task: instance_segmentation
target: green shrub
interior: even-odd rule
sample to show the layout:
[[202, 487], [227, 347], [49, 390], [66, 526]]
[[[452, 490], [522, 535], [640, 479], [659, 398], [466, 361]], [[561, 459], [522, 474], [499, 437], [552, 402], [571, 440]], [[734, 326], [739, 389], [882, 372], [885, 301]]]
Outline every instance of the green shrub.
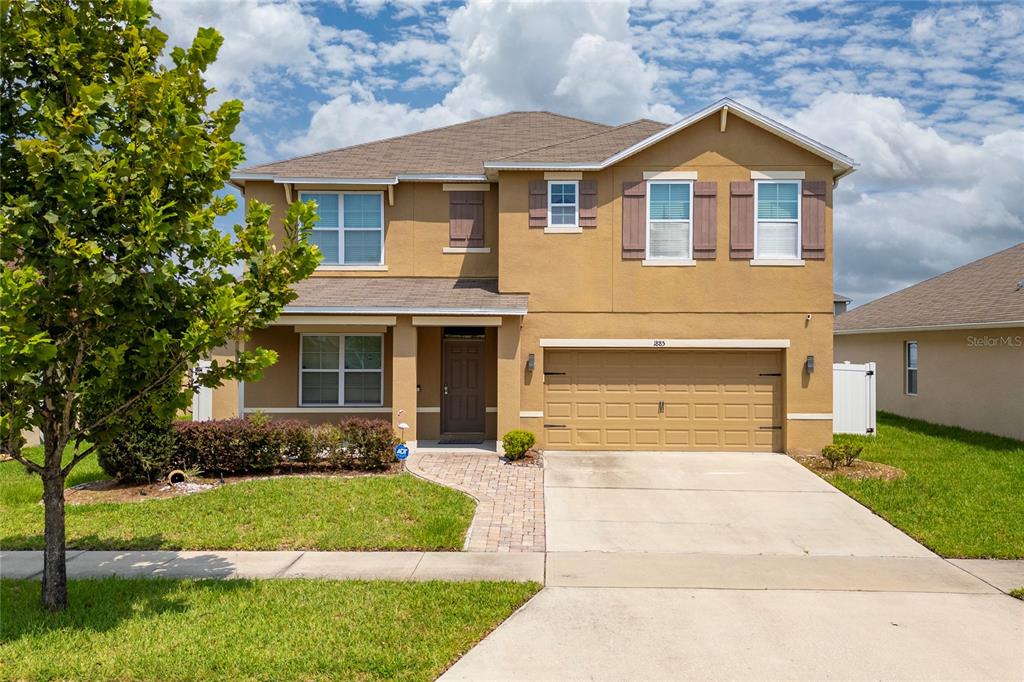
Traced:
[[259, 424], [245, 419], [230, 419], [214, 421], [192, 422], [179, 422], [175, 423], [176, 445], [173, 461], [175, 468], [188, 469], [197, 469], [208, 475], [252, 473], [270, 470], [281, 463], [284, 457], [285, 449], [280, 433], [272, 423]]
[[98, 450], [98, 462], [103, 471], [118, 481], [135, 483], [152, 482], [162, 478], [171, 470], [175, 446], [175, 434], [172, 424], [173, 418], [148, 409], [135, 413], [127, 414], [118, 422], [124, 426], [111, 442], [101, 446]]
[[513, 430], [508, 432], [503, 436], [502, 441], [505, 457], [510, 460], [517, 460], [525, 456], [528, 450], [533, 447], [536, 441], [535, 435], [532, 432], [524, 430]]
[[850, 444], [842, 444], [844, 459], [844, 464], [849, 467], [853, 465], [854, 461], [859, 458], [863, 450], [863, 446]]
[[268, 424], [280, 440], [282, 459], [289, 462], [310, 463], [314, 461], [316, 453], [313, 430], [308, 423], [297, 420], [282, 420]]
[[398, 442], [390, 422], [382, 420], [362, 419], [350, 419], [341, 424], [351, 468], [369, 470], [384, 469], [396, 461], [394, 449]]
[[836, 469], [839, 463], [845, 459], [845, 448], [840, 444], [834, 444], [823, 447], [821, 454], [829, 463], [831, 469]]

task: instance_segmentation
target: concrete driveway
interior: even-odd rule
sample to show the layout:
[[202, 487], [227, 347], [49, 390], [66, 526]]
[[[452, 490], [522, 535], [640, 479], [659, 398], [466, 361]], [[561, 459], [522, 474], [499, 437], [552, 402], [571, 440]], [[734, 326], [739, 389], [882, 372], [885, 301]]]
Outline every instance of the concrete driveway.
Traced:
[[1024, 603], [1010, 598], [965, 570], [937, 556], [785, 456], [734, 453], [546, 453], [547, 548], [546, 588], [448, 671], [442, 679], [825, 679], [1024, 679]]

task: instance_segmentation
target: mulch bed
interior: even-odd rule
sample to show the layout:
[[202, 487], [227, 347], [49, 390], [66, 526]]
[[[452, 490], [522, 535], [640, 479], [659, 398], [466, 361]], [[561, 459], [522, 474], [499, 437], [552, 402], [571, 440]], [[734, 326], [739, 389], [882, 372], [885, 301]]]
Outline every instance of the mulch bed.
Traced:
[[840, 463], [834, 470], [826, 459], [819, 455], [790, 455], [798, 462], [824, 478], [828, 479], [838, 475], [854, 480], [872, 479], [885, 480], [897, 480], [903, 478], [906, 474], [902, 469], [881, 463], [859, 460], [855, 460], [851, 467]]
[[318, 467], [289, 467], [269, 473], [225, 476], [222, 480], [216, 477], [190, 477], [185, 483], [171, 484], [164, 480], [153, 483], [133, 484], [107, 480], [89, 482], [65, 490], [65, 504], [78, 504], [141, 502], [153, 499], [165, 499], [205, 492], [223, 486], [248, 481], [287, 477], [294, 478], [314, 477], [327, 478], [351, 478], [369, 476], [391, 475], [402, 471], [402, 465], [397, 462], [384, 471], [341, 470]]
[[534, 467], [543, 468], [543, 451], [531, 448], [525, 454], [522, 458], [515, 460], [511, 460], [503, 456], [499, 458], [505, 464], [513, 466]]

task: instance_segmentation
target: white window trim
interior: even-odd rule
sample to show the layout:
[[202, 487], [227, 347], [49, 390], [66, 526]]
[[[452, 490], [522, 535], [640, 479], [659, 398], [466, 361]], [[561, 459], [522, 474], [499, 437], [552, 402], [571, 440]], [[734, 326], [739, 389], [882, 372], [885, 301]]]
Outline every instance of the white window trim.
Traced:
[[[752, 262], [761, 261], [767, 264], [778, 265], [782, 261], [790, 261], [796, 264], [802, 264], [802, 180], [789, 180], [773, 179], [769, 180], [755, 180], [754, 203], [754, 258]], [[758, 216], [759, 190], [762, 183], [773, 184], [796, 184], [797, 190], [796, 245], [796, 256], [783, 258], [778, 256], [761, 257], [759, 251], [759, 225], [761, 221]], [[780, 220], [765, 220], [765, 222], [785, 222]]]
[[[646, 180], [645, 217], [645, 258], [641, 264], [646, 266], [657, 265], [672, 265], [685, 266], [696, 265], [693, 256], [693, 194], [694, 182], [690, 180]], [[687, 185], [689, 193], [689, 216], [687, 220], [689, 233], [688, 242], [688, 251], [685, 257], [671, 256], [652, 256], [650, 252], [651, 244], [651, 222], [683, 222], [678, 220], [662, 220], [652, 221], [650, 214], [651, 186], [658, 184], [664, 184], [673, 185], [678, 184]]]
[[[908, 396], [915, 397], [919, 395], [919, 360], [920, 348], [919, 343], [915, 340], [909, 340], [904, 342], [903, 349], [904, 388], [904, 394]], [[918, 363], [912, 369], [909, 364], [909, 350], [912, 343], [917, 350], [917, 359]], [[917, 391], [910, 393], [910, 386], [909, 377], [911, 369], [916, 373], [915, 377], [917, 380]]]
[[[314, 332], [300, 334], [300, 344], [298, 356], [299, 389], [298, 398], [298, 406], [312, 408], [335, 407], [382, 407], [384, 395], [384, 343], [383, 334], [375, 333], [331, 333]], [[377, 337], [381, 339], [381, 368], [377, 370], [360, 369], [356, 370], [348, 370], [344, 369], [345, 337]], [[307, 336], [318, 337], [337, 337], [341, 339], [339, 346], [339, 366], [338, 370], [330, 369], [304, 369], [302, 360], [304, 344], [304, 340]], [[345, 376], [346, 372], [378, 372], [380, 376], [381, 392], [381, 401], [376, 403], [344, 403]], [[307, 403], [303, 401], [303, 376], [305, 372], [334, 373], [339, 374], [338, 403]]]
[[[329, 269], [354, 268], [372, 270], [378, 270], [384, 266], [385, 261], [384, 246], [385, 242], [384, 235], [386, 229], [384, 193], [379, 191], [360, 191], [300, 190], [299, 195], [299, 200], [304, 202], [303, 195], [318, 195], [333, 194], [339, 196], [338, 217], [339, 226], [335, 228], [318, 228], [314, 226], [314, 231], [333, 232], [338, 233], [338, 249], [339, 259], [344, 259], [344, 236], [346, 229], [344, 222], [344, 195], [376, 195], [380, 202], [381, 214], [380, 241], [380, 259], [378, 263], [347, 263], [343, 262], [333, 263], [323, 263], [316, 269]], [[352, 228], [352, 231], [369, 231], [369, 228]]]
[[[579, 180], [549, 180], [547, 184], [547, 225], [544, 232], [557, 233], [571, 233], [580, 232], [583, 230], [579, 225], [579, 206], [580, 202], [579, 185]], [[574, 207], [574, 220], [572, 224], [564, 224], [554, 225], [552, 222], [552, 188], [554, 184], [564, 185], [568, 184], [574, 186], [575, 203], [571, 205]], [[571, 204], [559, 204], [559, 206], [568, 206]]]

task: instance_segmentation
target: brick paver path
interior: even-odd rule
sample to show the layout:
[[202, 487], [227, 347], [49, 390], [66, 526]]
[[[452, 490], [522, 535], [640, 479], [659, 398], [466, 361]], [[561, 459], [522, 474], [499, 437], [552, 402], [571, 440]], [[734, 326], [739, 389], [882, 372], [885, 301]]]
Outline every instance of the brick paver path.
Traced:
[[479, 501], [464, 547], [465, 551], [510, 552], [544, 552], [545, 546], [543, 468], [535, 466], [507, 465], [494, 454], [441, 452], [420, 452], [411, 456], [406, 463], [409, 470], [419, 476], [466, 493]]

